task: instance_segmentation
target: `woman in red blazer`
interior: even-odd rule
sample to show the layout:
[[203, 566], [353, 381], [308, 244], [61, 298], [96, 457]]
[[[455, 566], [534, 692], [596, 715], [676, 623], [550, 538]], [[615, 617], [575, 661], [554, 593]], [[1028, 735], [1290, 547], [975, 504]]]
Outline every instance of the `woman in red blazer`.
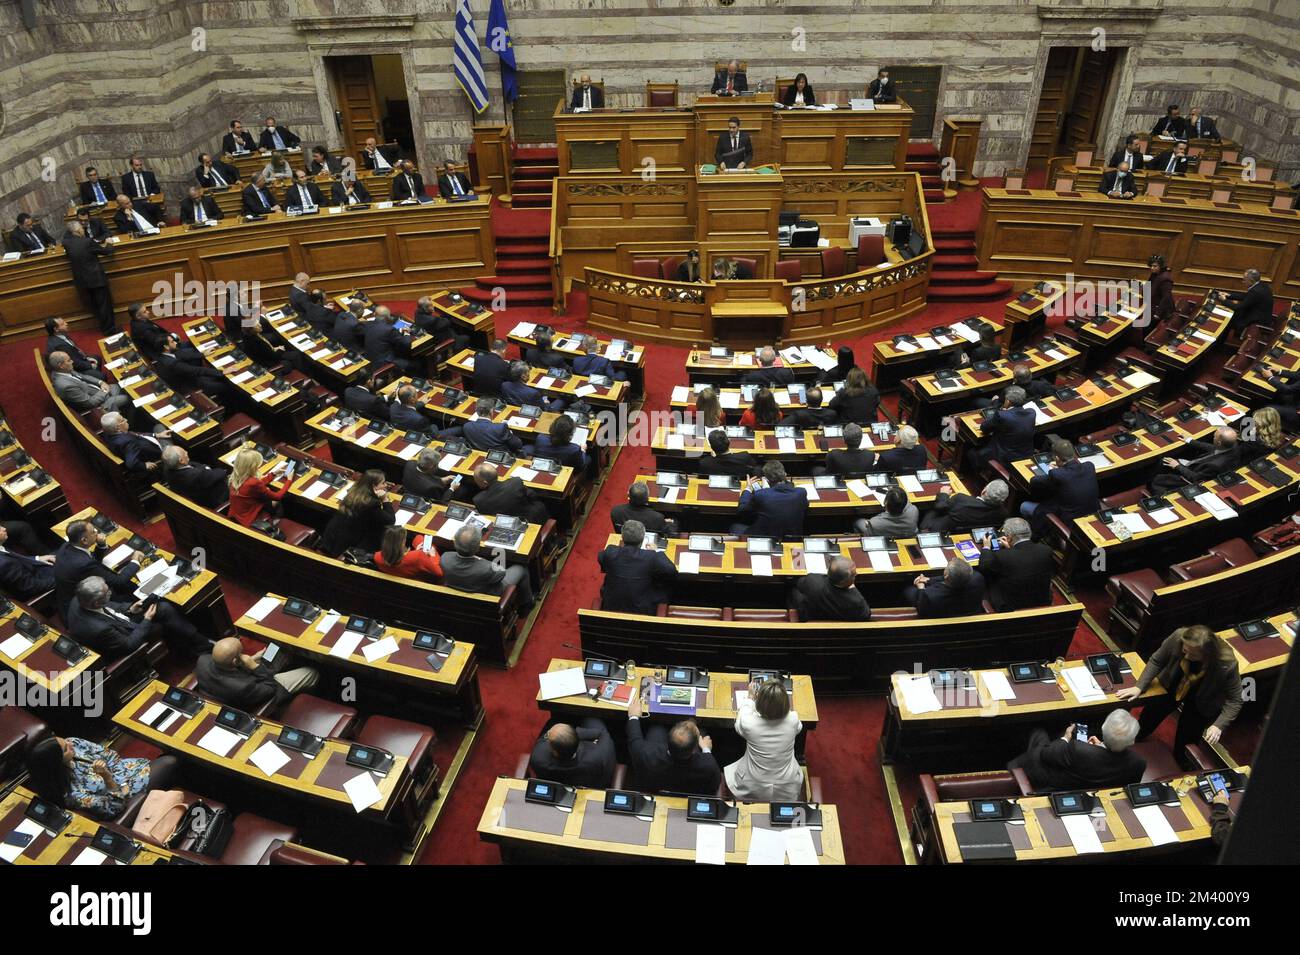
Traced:
[[762, 388], [756, 394], [752, 406], [744, 412], [740, 420], [739, 424], [744, 427], [766, 429], [772, 428], [781, 421], [783, 415], [771, 390], [767, 388]]
[[246, 448], [237, 453], [229, 479], [230, 490], [228, 516], [247, 527], [262, 518], [268, 517], [275, 504], [283, 499], [288, 489], [287, 483], [277, 489], [273, 486], [275, 474], [258, 475], [265, 461], [259, 452], [251, 448]]
[[374, 554], [376, 568], [394, 575], [434, 582], [440, 581], [443, 575], [440, 560], [436, 550], [432, 549], [426, 553], [422, 548], [424, 536], [416, 537], [411, 548], [407, 548], [405, 527], [393, 524], [384, 531], [380, 550]]

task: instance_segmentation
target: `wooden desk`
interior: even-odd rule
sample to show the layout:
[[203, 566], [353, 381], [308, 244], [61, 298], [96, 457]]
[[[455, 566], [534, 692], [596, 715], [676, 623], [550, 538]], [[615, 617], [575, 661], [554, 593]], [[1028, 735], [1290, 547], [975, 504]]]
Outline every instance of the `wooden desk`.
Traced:
[[1161, 345], [1152, 355], [1156, 363], [1171, 372], [1185, 373], [1199, 363], [1220, 340], [1227, 330], [1234, 310], [1225, 303], [1220, 305], [1215, 301], [1222, 293], [1211, 291], [1193, 316], [1173, 338]]
[[[1163, 169], [1151, 168], [1136, 170], [1133, 174], [1138, 194], [1145, 194], [1153, 182], [1164, 182], [1168, 197], [1210, 201], [1216, 191], [1228, 192], [1229, 196], [1227, 207], [1236, 207], [1242, 203], [1270, 204], [1278, 193], [1290, 191], [1289, 183], [1281, 181], [1246, 180], [1242, 174], [1243, 168], [1239, 163], [1219, 165], [1215, 175], [1207, 176], [1194, 171], [1200, 163], [1193, 157], [1188, 163], [1188, 173], [1168, 175]], [[1057, 178], [1073, 178], [1074, 191], [1099, 194], [1107, 167], [1097, 164], [1081, 168], [1068, 161], [1059, 165], [1047, 183], [1055, 189]], [[1174, 142], [1153, 143], [1148, 146], [1157, 155], [1173, 148]]]
[[[766, 460], [779, 460], [786, 463], [788, 472], [804, 473], [816, 465], [824, 464], [829, 451], [846, 448], [843, 436], [827, 437], [823, 430], [811, 429], [796, 432], [794, 437], [777, 437], [774, 429], [746, 429], [742, 435], [738, 426], [729, 426], [734, 433], [729, 446], [732, 452], [746, 452]], [[703, 431], [689, 425], [657, 428], [651, 443], [657, 466], [665, 470], [684, 470], [694, 472], [703, 456], [712, 452]], [[875, 432], [869, 429], [863, 434], [863, 446], [878, 453], [893, 447], [897, 433], [890, 431]]]
[[6, 417], [0, 411], [0, 488], [5, 498], [23, 519], [44, 527], [69, 513], [69, 505], [59, 482], [46, 472], [21, 444]]
[[[428, 363], [437, 344], [431, 334], [411, 323], [411, 328], [401, 333], [406, 340], [407, 352], [412, 359], [423, 360]], [[333, 304], [340, 311], [348, 309], [355, 297], [362, 296], [363, 311], [359, 317], [358, 335], [363, 335], [366, 327], [375, 320], [375, 310], [370, 299], [366, 295], [363, 290], [355, 289], [333, 297]], [[406, 319], [409, 323], [412, 317], [394, 313], [394, 319]]]
[[494, 336], [495, 322], [495, 312], [479, 303], [462, 298], [459, 293], [445, 289], [432, 294], [432, 303], [435, 309], [449, 318], [454, 326], [469, 335], [476, 346], [485, 349], [489, 347]]
[[196, 408], [161, 379], [136, 348], [128, 333], [122, 332], [100, 340], [101, 363], [104, 370], [131, 399], [135, 408], [141, 409], [158, 424], [170, 432], [174, 441], [202, 460], [208, 458], [222, 437], [220, 421]]
[[[75, 685], [101, 665], [101, 656], [89, 647], [82, 647], [87, 653], [77, 664], [70, 664], [52, 649], [62, 633], [46, 624], [43, 633], [34, 641], [28, 640], [25, 649], [18, 646], [8, 648], [13, 652], [8, 653], [0, 646], [0, 665], [25, 681], [38, 687], [52, 696], [67, 694], [69, 699], [74, 699], [79, 690]], [[20, 634], [15, 623], [25, 614], [44, 624], [39, 615], [15, 601], [11, 601], [11, 608], [0, 617], [0, 644], [5, 644]], [[92, 693], [94, 689], [88, 678], [81, 689], [82, 694]], [[91, 701], [83, 694], [79, 703], [88, 708]], [[53, 706], [61, 701], [51, 698], [48, 703]], [[62, 705], [74, 705], [68, 701]]]
[[1300, 302], [1292, 306], [1279, 336], [1272, 345], [1240, 379], [1243, 388], [1250, 394], [1257, 395], [1267, 402], [1276, 400], [1277, 390], [1267, 379], [1279, 371], [1300, 371]]
[[[524, 383], [555, 397], [562, 398], [569, 402], [582, 399], [593, 405], [615, 408], [628, 398], [629, 384], [625, 381], [614, 380], [608, 384], [595, 384], [587, 376], [572, 374], [568, 379], [561, 381], [552, 377], [547, 369], [530, 367], [528, 375]], [[463, 381], [472, 379], [475, 350], [465, 349], [450, 358], [446, 364], [460, 373]]]
[[288, 347], [295, 349], [302, 357], [310, 376], [337, 391], [342, 391], [349, 385], [370, 377], [372, 367], [370, 362], [361, 354], [345, 347], [337, 341], [312, 327], [285, 305], [263, 313], [263, 317], [274, 333]]
[[[597, 337], [597, 354], [609, 359], [615, 368], [627, 375], [630, 385], [629, 398], [644, 398], [645, 348], [622, 339], [623, 344], [616, 348], [612, 339]], [[557, 333], [553, 338], [551, 348], [571, 359], [586, 355], [581, 343], [582, 336], [576, 333]], [[518, 347], [521, 359], [527, 349], [535, 346], [534, 331], [537, 323], [520, 322], [508, 333], [507, 340]]]
[[783, 194], [783, 180], [778, 167], [764, 164], [751, 168], [706, 174], [697, 167], [695, 174], [697, 207], [695, 238], [700, 241], [712, 239], [752, 237], [765, 241], [776, 235]]
[[[611, 841], [607, 838], [587, 838], [588, 818], [603, 813], [604, 790], [578, 789], [572, 813], [548, 807], [535, 807], [522, 801], [526, 780], [497, 778], [477, 828], [482, 841], [499, 844], [504, 861], [630, 862], [643, 861], [693, 863], [696, 855], [694, 829], [684, 828], [676, 838], [669, 838], [670, 816], [674, 818], [673, 829], [676, 835], [678, 816], [688, 828], [695, 824], [684, 822], [687, 798], [659, 796], [653, 800], [653, 815], [645, 835], [628, 836], [634, 841]], [[769, 806], [764, 803], [739, 803], [734, 838], [729, 830], [726, 864], [745, 864], [753, 827], [768, 828]], [[814, 842], [819, 845], [818, 862], [824, 865], [845, 864], [836, 806], [822, 803], [823, 827], [814, 833]], [[532, 813], [533, 808], [544, 808], [546, 813]]]
[[1219, 637], [1232, 648], [1238, 664], [1239, 672], [1242, 676], [1273, 677], [1278, 676], [1286, 663], [1295, 644], [1297, 628], [1300, 624], [1300, 619], [1294, 609], [1270, 615], [1265, 619], [1279, 632], [1277, 637], [1264, 637], [1251, 641], [1245, 640], [1234, 627], [1218, 631]]
[[[726, 355], [713, 356], [710, 349], [695, 348], [689, 352], [686, 362], [687, 379], [693, 384], [710, 383], [717, 389], [729, 383], [735, 383], [746, 374], [760, 367], [754, 349], [728, 350]], [[798, 360], [794, 360], [793, 351], [782, 349], [786, 354], [778, 354], [773, 366], [788, 369], [797, 381], [809, 384], [822, 374], [822, 367], [807, 358], [808, 348], [814, 353], [823, 356], [823, 364], [829, 362], [831, 367], [835, 367], [836, 355], [832, 348], [810, 345], [805, 347]]]
[[881, 389], [897, 387], [902, 381], [947, 363], [954, 352], [961, 351], [978, 343], [980, 330], [987, 327], [1000, 337], [1004, 334], [1004, 327], [981, 316], [976, 316], [950, 326], [938, 326], [928, 334], [882, 338], [874, 343], [872, 351], [871, 377], [876, 387]]
[[[759, 390], [767, 386], [757, 383], [743, 383], [735, 386], [713, 386], [723, 410], [730, 419], [737, 420], [748, 410]], [[814, 385], [804, 382], [770, 388], [778, 406], [785, 415], [806, 408], [806, 391]], [[683, 413], [695, 411], [695, 396], [703, 385], [675, 385], [671, 394], [669, 406], [672, 411]], [[823, 393], [823, 407], [828, 406], [831, 399], [843, 386], [843, 381], [822, 384], [818, 386]]]
[[1048, 281], [1040, 281], [1007, 302], [1004, 311], [1004, 318], [1010, 331], [1008, 345], [1020, 342], [1045, 324], [1047, 310], [1056, 306], [1065, 296], [1065, 286], [1060, 283]]
[[[90, 848], [90, 841], [103, 826], [119, 833], [125, 832], [122, 828], [93, 819], [74, 811], [70, 811], [71, 818], [67, 826], [56, 836], [42, 827], [33, 839], [11, 862], [15, 865], [72, 865], [77, 858]], [[0, 798], [0, 832], [7, 834], [23, 822], [25, 812], [36, 794], [24, 787], [18, 787]], [[167, 863], [176, 853], [133, 836], [140, 848], [130, 864], [136, 866], [144, 866]], [[115, 861], [105, 858], [99, 865], [120, 865]], [[194, 856], [186, 854], [186, 858], [193, 860]]]

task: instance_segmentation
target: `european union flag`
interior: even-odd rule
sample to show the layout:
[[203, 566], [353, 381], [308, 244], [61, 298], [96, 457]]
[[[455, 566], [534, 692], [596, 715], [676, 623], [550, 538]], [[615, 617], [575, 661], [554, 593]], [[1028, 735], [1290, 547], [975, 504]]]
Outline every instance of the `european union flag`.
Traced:
[[506, 102], [514, 102], [518, 97], [517, 69], [513, 42], [508, 23], [504, 0], [491, 0], [488, 22], [487, 41], [489, 48], [499, 56], [503, 94]]

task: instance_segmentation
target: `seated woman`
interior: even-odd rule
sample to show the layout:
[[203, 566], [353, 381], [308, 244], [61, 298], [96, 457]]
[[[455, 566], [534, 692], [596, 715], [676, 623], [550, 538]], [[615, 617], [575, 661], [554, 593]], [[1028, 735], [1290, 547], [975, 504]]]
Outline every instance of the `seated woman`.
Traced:
[[697, 423], [703, 423], [706, 428], [720, 427], [725, 425], [725, 417], [717, 391], [711, 386], [706, 386], [697, 393], [695, 401], [695, 410], [697, 418]]
[[396, 523], [394, 507], [386, 499], [388, 486], [384, 473], [376, 468], [365, 472], [355, 480], [341, 501], [338, 513], [331, 518], [323, 534], [321, 550], [329, 556], [338, 557], [351, 548], [372, 552], [379, 550], [384, 529]]
[[793, 801], [801, 798], [802, 772], [795, 756], [795, 745], [802, 724], [781, 681], [772, 679], [750, 683], [748, 698], [740, 704], [735, 722], [735, 731], [747, 744], [744, 756], [724, 769], [727, 787], [736, 799], [753, 802]]
[[701, 269], [699, 249], [691, 249], [678, 267], [676, 277], [678, 281], [697, 283], [704, 281]]
[[262, 171], [267, 180], [291, 180], [293, 176], [293, 169], [280, 151], [273, 151], [270, 159]]
[[767, 388], [761, 388], [756, 394], [752, 405], [742, 416], [739, 423], [744, 427], [763, 429], [772, 429], [782, 420], [783, 415], [778, 406], [772, 391]]
[[844, 386], [830, 401], [827, 406], [837, 412], [842, 423], [856, 423], [865, 427], [876, 421], [880, 396], [878, 391], [869, 381], [864, 371], [856, 366], [847, 373]]
[[532, 450], [533, 456], [554, 460], [562, 466], [570, 466], [576, 471], [586, 472], [590, 465], [589, 457], [580, 446], [572, 441], [576, 427], [572, 418], [565, 415], [558, 415], [551, 423], [548, 434], [538, 436]]
[[36, 744], [28, 755], [27, 766], [30, 776], [29, 785], [42, 797], [64, 807], [101, 819], [111, 819], [120, 815], [131, 798], [142, 791], [168, 788], [177, 768], [176, 756], [162, 756], [151, 761], [143, 758], [125, 758], [113, 750], [84, 739], [51, 737]]
[[1254, 411], [1251, 417], [1254, 423], [1254, 438], [1243, 442], [1242, 457], [1243, 461], [1268, 454], [1277, 450], [1287, 443], [1287, 438], [1283, 431], [1281, 414], [1275, 406], [1265, 406]]
[[422, 549], [426, 539], [423, 535], [415, 538], [411, 547], [407, 546], [407, 533], [404, 527], [393, 525], [384, 529], [380, 550], [374, 554], [374, 561], [377, 568], [393, 575], [438, 583], [443, 577], [440, 559], [436, 550], [431, 548], [428, 552]]
[[261, 454], [253, 448], [244, 448], [237, 453], [228, 481], [230, 491], [228, 516], [247, 528], [260, 519], [271, 517], [289, 489], [287, 481], [278, 490], [274, 487], [275, 473], [259, 476], [264, 460]]
[[[837, 348], [837, 365], [821, 373], [818, 378], [818, 382], [824, 384], [842, 382], [846, 380], [848, 373], [857, 365], [852, 347], [842, 345]], [[827, 347], [831, 346], [828, 341]]]
[[786, 107], [811, 106], [817, 105], [814, 92], [807, 80], [806, 74], [801, 72], [795, 77], [794, 81], [785, 91], [782, 102]]

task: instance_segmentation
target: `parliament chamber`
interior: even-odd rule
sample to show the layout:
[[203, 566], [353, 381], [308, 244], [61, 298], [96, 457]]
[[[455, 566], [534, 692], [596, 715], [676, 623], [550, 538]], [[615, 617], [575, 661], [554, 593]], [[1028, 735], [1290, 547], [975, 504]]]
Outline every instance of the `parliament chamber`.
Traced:
[[[1036, 865], [1121, 863], [1115, 886], [1151, 891], [1158, 866], [1187, 875], [1297, 859], [1291, 812], [1300, 676], [1289, 666], [1300, 610], [1300, 11], [1288, 0], [1213, 10], [1182, 1], [902, 6], [883, 16], [856, 2], [690, 6], [307, 0], [246, 5], [50, 4], [0, 4], [10, 43], [0, 54], [0, 625], [0, 859], [10, 865], [99, 865], [85, 886], [112, 888], [115, 865], [373, 866], [567, 864], [906, 866], [917, 877], [989, 864], [1025, 902], [1059, 899]], [[77, 95], [64, 88], [59, 61], [73, 44], [110, 79]], [[184, 73], [114, 65], [165, 47], [183, 60]], [[191, 881], [139, 882], [169, 897]]]

